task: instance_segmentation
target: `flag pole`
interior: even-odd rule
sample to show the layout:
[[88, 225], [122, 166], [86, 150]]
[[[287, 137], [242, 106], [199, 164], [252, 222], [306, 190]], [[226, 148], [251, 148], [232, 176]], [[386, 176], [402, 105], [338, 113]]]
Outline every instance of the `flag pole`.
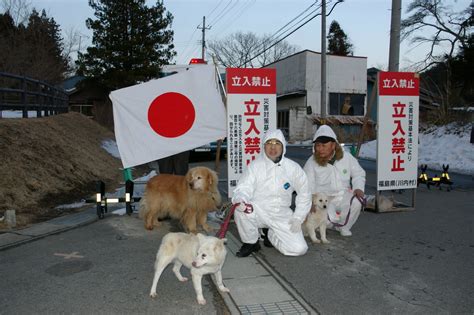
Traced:
[[[226, 105], [226, 98], [227, 96], [223, 82], [219, 72], [218, 67], [216, 60], [215, 55], [212, 55], [213, 65], [214, 63], [215, 69], [215, 73], [218, 79], [219, 84], [221, 88], [220, 90], [221, 92], [221, 97], [225, 107]], [[220, 165], [220, 156], [223, 139], [218, 139], [217, 142], [216, 154], [215, 165], [215, 170], [218, 174], [219, 173]]]

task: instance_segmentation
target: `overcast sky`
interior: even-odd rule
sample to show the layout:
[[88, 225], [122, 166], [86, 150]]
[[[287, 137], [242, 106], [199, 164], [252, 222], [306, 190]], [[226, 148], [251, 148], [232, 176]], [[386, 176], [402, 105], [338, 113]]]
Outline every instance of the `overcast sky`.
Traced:
[[[211, 25], [211, 29], [206, 31], [206, 40], [219, 39], [238, 31], [247, 32], [251, 31], [259, 35], [275, 33], [293, 19], [310, 7], [308, 11], [295, 21], [292, 26], [312, 10], [319, 7], [320, 0], [313, 7], [314, 0], [164, 0], [165, 7], [174, 15], [173, 28], [175, 34], [174, 41], [178, 55], [175, 60], [179, 64], [187, 63], [191, 57], [201, 57], [200, 43], [202, 32], [196, 28], [202, 25], [202, 18], [206, 15], [206, 26]], [[375, 66], [386, 70], [388, 63], [391, 0], [347, 0], [335, 7], [332, 13], [327, 19], [327, 29], [332, 20], [337, 20], [354, 45], [354, 55], [368, 57], [368, 67]], [[45, 9], [49, 16], [53, 17], [64, 31], [73, 29], [80, 31], [83, 35], [81, 43], [82, 48], [90, 44], [93, 33], [85, 27], [85, 20], [89, 17], [94, 17], [87, 0], [31, 0], [32, 5], [39, 10]], [[300, 49], [321, 50], [321, 17], [316, 17], [286, 39], [290, 44], [297, 45]], [[400, 55], [401, 70], [409, 65], [422, 59], [428, 50], [426, 46], [415, 46], [402, 41]], [[451, 5], [458, 11], [467, 7], [471, 0], [446, 0], [442, 2]], [[402, 19], [407, 17], [406, 7], [412, 0], [402, 0]], [[328, 12], [335, 0], [328, 0]], [[150, 5], [156, 1], [148, 1]]]

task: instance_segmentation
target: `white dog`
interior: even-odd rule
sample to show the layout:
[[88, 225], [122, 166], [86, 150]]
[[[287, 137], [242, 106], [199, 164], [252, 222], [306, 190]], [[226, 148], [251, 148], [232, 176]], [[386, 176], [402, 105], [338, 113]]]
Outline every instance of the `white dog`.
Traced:
[[191, 274], [194, 287], [197, 297], [198, 304], [205, 305], [207, 301], [203, 298], [201, 281], [203, 275], [210, 274], [214, 274], [218, 287], [221, 292], [230, 292], [223, 284], [221, 270], [224, 263], [227, 251], [224, 245], [225, 239], [221, 239], [211, 236], [206, 236], [202, 234], [169, 233], [163, 237], [159, 250], [156, 255], [155, 268], [155, 272], [150, 294], [152, 298], [157, 296], [156, 290], [158, 281], [163, 271], [170, 263], [174, 262], [173, 271], [180, 281], [187, 281], [188, 279], [182, 276], [180, 272], [182, 264], [189, 269]]
[[[317, 193], [312, 195], [312, 205], [311, 211], [308, 215], [302, 226], [303, 230], [305, 236], [309, 235], [310, 238], [313, 243], [319, 243], [322, 241], [323, 244], [329, 243], [326, 237], [326, 228], [328, 224], [328, 216], [327, 211], [329, 200], [328, 196], [323, 193]], [[321, 241], [317, 237], [315, 231], [319, 228], [320, 233]]]

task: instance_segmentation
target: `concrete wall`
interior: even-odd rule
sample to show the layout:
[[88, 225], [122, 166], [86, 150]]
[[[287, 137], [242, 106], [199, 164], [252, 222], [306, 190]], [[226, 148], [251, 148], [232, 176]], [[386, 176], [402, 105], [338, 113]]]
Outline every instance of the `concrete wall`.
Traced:
[[[327, 90], [327, 97], [326, 95], [327, 104], [326, 113], [329, 113], [329, 93], [348, 93], [367, 94], [367, 58], [363, 57], [348, 57], [327, 55], [327, 62], [326, 66], [327, 80], [326, 84]], [[306, 85], [308, 96], [308, 106], [312, 107], [313, 113], [317, 114], [321, 113], [320, 99], [321, 83], [321, 54], [307, 51], [307, 63]], [[364, 108], [366, 108], [367, 100], [364, 103]]]
[[[277, 96], [285, 95], [300, 91], [306, 92], [306, 100], [304, 104], [298, 101], [291, 102], [291, 98], [277, 100], [277, 109], [290, 108], [289, 141], [311, 139], [314, 132], [312, 124], [306, 114], [306, 106], [311, 106], [313, 114], [321, 114], [320, 100], [321, 80], [321, 54], [309, 50], [305, 50], [269, 65], [267, 68], [275, 68], [277, 71]], [[329, 113], [329, 93], [348, 93], [367, 94], [367, 57], [347, 57], [327, 55], [327, 100], [328, 104], [326, 113]], [[367, 106], [367, 96], [364, 102], [365, 111]], [[304, 99], [304, 97], [299, 96], [295, 99]]]
[[277, 72], [277, 95], [282, 95], [296, 91], [301, 90], [305, 90], [306, 78], [306, 54], [299, 53], [287, 58], [281, 60], [268, 66], [267, 68], [275, 68]]
[[312, 134], [312, 123], [308, 116], [306, 112], [306, 107], [299, 106], [301, 107], [295, 107], [290, 110], [290, 120], [289, 133], [290, 135], [288, 141], [299, 141], [308, 139], [308, 134], [310, 138]]

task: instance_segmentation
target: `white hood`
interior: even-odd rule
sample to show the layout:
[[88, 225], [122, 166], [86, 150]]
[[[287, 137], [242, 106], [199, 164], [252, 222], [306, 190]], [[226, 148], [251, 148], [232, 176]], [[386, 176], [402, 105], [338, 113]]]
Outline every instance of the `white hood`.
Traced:
[[313, 139], [313, 143], [318, 137], [323, 136], [329, 137], [333, 139], [338, 143], [337, 137], [332, 128], [327, 125], [323, 125], [319, 127], [314, 135]]
[[[276, 139], [282, 143], [283, 147], [282, 158], [285, 156], [286, 150], [286, 141], [284, 136], [281, 130], [279, 129], [275, 129], [277, 130], [268, 130], [265, 135], [263, 145], [269, 140], [272, 139]], [[266, 156], [264, 150], [262, 150], [263, 155]]]

